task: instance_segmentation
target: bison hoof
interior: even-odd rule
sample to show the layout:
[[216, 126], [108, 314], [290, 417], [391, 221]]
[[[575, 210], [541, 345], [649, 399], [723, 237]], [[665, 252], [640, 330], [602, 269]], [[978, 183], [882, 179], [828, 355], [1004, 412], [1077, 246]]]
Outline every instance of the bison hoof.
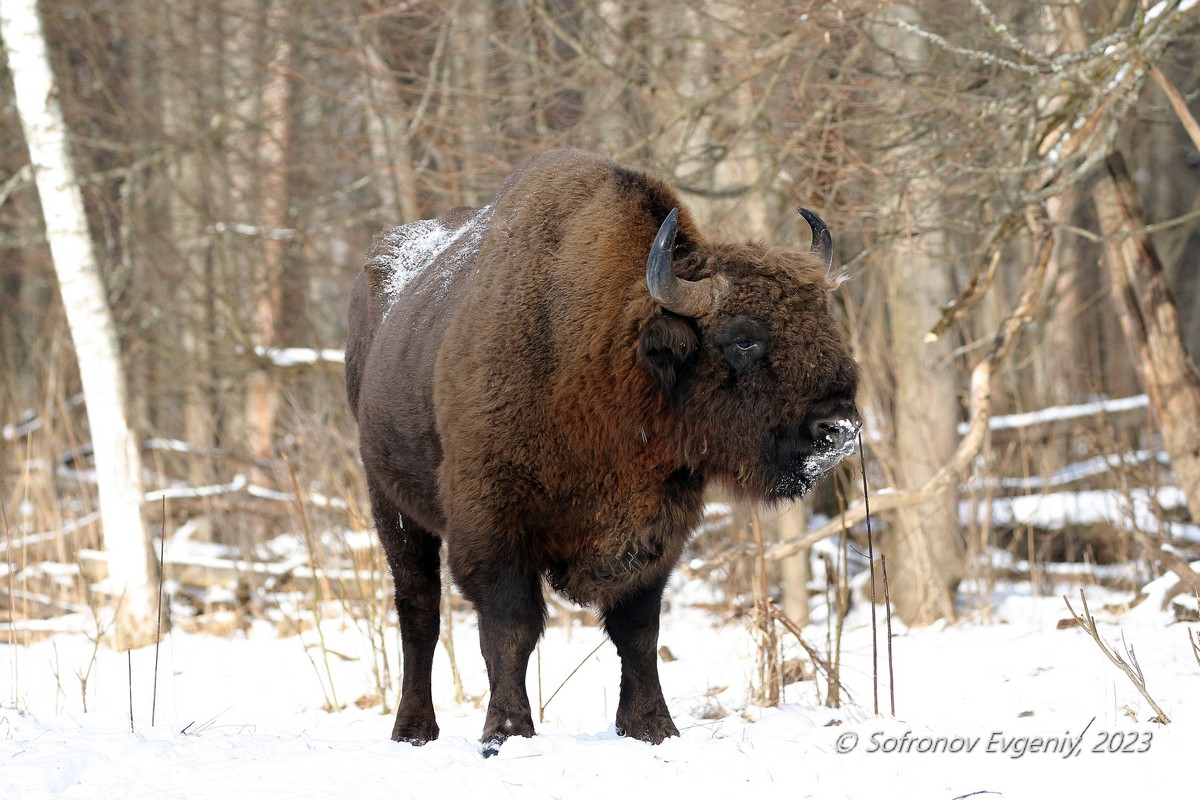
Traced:
[[637, 718], [633, 717], [618, 719], [616, 732], [619, 736], [633, 738], [648, 742], [652, 744], [659, 744], [667, 738], [679, 735], [679, 731], [668, 714], [664, 711]]
[[[510, 736], [498, 734], [493, 734], [485, 737], [481, 740], [481, 750], [482, 756], [486, 759], [499, 754], [501, 746]], [[527, 738], [533, 736], [532, 732], [525, 734], [518, 734]]]
[[535, 735], [535, 731], [531, 716], [527, 715], [506, 715], [495, 721], [489, 718], [481, 739], [483, 756], [487, 758], [498, 754], [500, 746], [509, 738], [514, 736], [531, 737]]
[[420, 746], [437, 739], [439, 735], [439, 729], [433, 717], [404, 717], [398, 716], [391, 737], [393, 741], [410, 743], [415, 746]]

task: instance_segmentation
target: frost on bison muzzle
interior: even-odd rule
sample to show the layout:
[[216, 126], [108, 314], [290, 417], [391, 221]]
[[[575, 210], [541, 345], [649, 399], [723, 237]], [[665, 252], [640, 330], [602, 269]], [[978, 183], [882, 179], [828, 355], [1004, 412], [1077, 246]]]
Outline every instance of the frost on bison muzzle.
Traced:
[[489, 753], [508, 736], [534, 734], [525, 681], [528, 659], [544, 627], [543, 578], [574, 601], [596, 607], [622, 662], [616, 726], [623, 734], [656, 743], [677, 733], [660, 688], [656, 658], [660, 603], [664, 585], [700, 515], [706, 486], [718, 482], [746, 501], [773, 502], [801, 496], [851, 452], [860, 421], [854, 405], [859, 371], [829, 306], [832, 240], [820, 217], [801, 209], [814, 239], [808, 251], [708, 240], [667, 183], [580, 151], [556, 151], [531, 158], [504, 181], [492, 204], [394, 228], [378, 237], [352, 291], [346, 377], [375, 522], [395, 581], [405, 676], [392, 738], [419, 744], [438, 736], [429, 676], [439, 628], [440, 546], [445, 541], [451, 575], [476, 610], [491, 691], [483, 735]]

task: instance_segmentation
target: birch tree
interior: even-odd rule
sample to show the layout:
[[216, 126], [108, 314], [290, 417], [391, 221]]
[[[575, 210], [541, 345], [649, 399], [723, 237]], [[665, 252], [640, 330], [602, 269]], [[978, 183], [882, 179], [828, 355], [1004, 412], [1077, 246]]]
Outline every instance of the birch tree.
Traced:
[[141, 514], [141, 464], [137, 444], [128, 421], [128, 407], [114, 323], [88, 231], [82, 195], [69, 155], [65, 123], [58, 97], [36, 0], [1, 0], [0, 5], [0, 30], [14, 87], [17, 105], [41, 202], [46, 234], [79, 368], [94, 449], [104, 547], [108, 553], [109, 583], [116, 605], [115, 646], [125, 650], [152, 642], [157, 632], [157, 566]]

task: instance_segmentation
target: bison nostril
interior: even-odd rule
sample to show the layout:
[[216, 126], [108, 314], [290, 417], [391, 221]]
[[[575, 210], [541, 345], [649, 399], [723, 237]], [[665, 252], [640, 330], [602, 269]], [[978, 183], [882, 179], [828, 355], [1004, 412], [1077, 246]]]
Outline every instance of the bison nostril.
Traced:
[[842, 417], [834, 417], [822, 419], [812, 423], [810, 430], [815, 444], [819, 447], [827, 447], [834, 450], [841, 450], [858, 432], [861, 427], [861, 423], [856, 416], [852, 418]]

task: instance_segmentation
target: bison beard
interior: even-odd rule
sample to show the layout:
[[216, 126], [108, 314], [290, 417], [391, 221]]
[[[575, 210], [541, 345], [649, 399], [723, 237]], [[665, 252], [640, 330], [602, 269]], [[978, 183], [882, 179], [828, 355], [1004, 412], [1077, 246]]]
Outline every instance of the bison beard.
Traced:
[[493, 204], [391, 229], [377, 239], [351, 296], [346, 376], [375, 523], [393, 574], [402, 637], [403, 687], [392, 739], [420, 744], [438, 737], [429, 678], [439, 629], [440, 547], [445, 541], [452, 578], [476, 609], [491, 693], [482, 737], [490, 753], [509, 736], [535, 733], [525, 683], [529, 657], [544, 627], [543, 579], [576, 602], [596, 607], [622, 662], [617, 731], [655, 744], [676, 733], [660, 687], [656, 661], [661, 592], [701, 514], [705, 486], [718, 481], [740, 498], [766, 503], [800, 496], [849, 453], [860, 422], [854, 406], [858, 369], [829, 307], [831, 239], [819, 217], [802, 209], [814, 235], [808, 252], [707, 241], [668, 184], [579, 151], [557, 151], [530, 158], [503, 183]]

